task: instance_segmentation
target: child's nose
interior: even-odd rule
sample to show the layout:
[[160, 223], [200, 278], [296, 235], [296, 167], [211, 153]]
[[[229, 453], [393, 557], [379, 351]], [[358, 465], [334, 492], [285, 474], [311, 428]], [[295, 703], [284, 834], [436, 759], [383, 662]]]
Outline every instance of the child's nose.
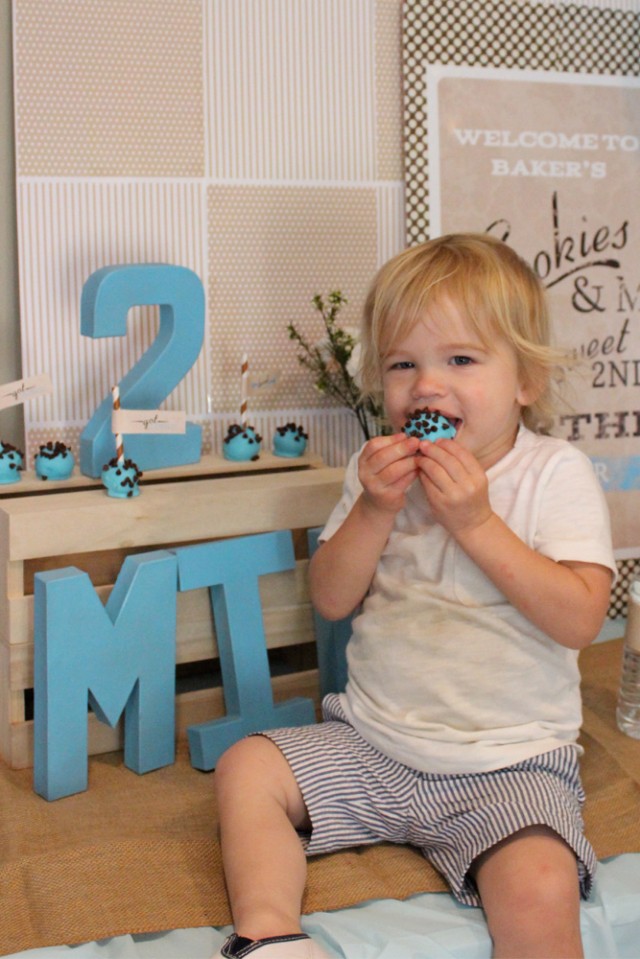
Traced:
[[445, 391], [445, 387], [443, 377], [439, 375], [437, 371], [430, 367], [419, 372], [413, 385], [412, 396], [416, 401], [421, 400], [426, 403], [431, 399], [437, 397], [441, 397]]

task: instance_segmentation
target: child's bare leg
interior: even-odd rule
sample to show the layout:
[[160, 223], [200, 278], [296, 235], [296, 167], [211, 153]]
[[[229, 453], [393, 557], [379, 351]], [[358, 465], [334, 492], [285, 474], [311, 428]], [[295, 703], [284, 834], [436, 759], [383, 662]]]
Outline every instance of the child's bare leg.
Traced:
[[580, 904], [578, 874], [574, 853], [558, 835], [545, 826], [524, 829], [486, 852], [476, 863], [473, 870], [494, 945], [494, 959], [582, 959], [583, 953], [580, 929]]
[[308, 828], [308, 816], [301, 794], [289, 765], [278, 747], [266, 737], [256, 736], [238, 742], [225, 753], [216, 767], [215, 780], [220, 820], [222, 856], [228, 893], [236, 932], [250, 940], [300, 932], [301, 901], [306, 877], [306, 858], [295, 828]]

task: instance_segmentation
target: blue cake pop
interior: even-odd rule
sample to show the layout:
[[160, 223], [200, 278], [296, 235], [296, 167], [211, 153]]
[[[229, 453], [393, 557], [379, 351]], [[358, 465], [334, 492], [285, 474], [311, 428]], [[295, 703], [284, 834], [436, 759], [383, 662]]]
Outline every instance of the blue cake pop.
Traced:
[[417, 437], [421, 440], [426, 440], [433, 442], [443, 438], [453, 439], [456, 435], [456, 428], [449, 420], [438, 411], [424, 408], [416, 410], [406, 422], [403, 428], [406, 435], [412, 437]]
[[62, 442], [49, 442], [45, 445], [41, 446], [35, 460], [35, 471], [37, 476], [44, 480], [50, 479], [55, 480], [66, 480], [71, 476], [76, 461], [70, 449]]
[[223, 454], [225, 459], [237, 462], [256, 461], [259, 457], [262, 438], [251, 426], [244, 426], [237, 424], [232, 424], [229, 428], [223, 444]]
[[308, 436], [304, 431], [302, 427], [290, 422], [283, 426], [277, 427], [273, 438], [273, 451], [275, 455], [283, 457], [292, 458], [298, 457], [303, 455], [306, 449]]
[[0, 484], [8, 484], [18, 482], [21, 478], [20, 474], [24, 469], [24, 460], [23, 453], [15, 447], [8, 443], [0, 441]]
[[119, 462], [118, 458], [114, 457], [103, 467], [101, 475], [102, 482], [108, 495], [115, 498], [131, 498], [139, 495], [140, 491], [138, 483], [143, 474], [132, 460], [126, 458], [123, 462]]

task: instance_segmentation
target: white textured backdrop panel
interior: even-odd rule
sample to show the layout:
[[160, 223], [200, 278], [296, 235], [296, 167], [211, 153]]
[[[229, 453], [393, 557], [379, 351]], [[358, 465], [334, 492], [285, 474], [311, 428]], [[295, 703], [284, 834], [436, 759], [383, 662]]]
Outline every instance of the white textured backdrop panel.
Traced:
[[[157, 328], [156, 310], [133, 308], [130, 316], [127, 336], [93, 340], [80, 335], [80, 298], [83, 285], [94, 270], [113, 264], [162, 262], [186, 266], [196, 272], [206, 286], [206, 258], [204, 250], [204, 189], [201, 183], [166, 181], [128, 181], [23, 179], [18, 185], [18, 210], [21, 272], [22, 356], [24, 376], [49, 371], [54, 383], [54, 394], [25, 405], [25, 424], [56, 423], [86, 423], [113, 383], [121, 379], [152, 342]], [[199, 360], [168, 401], [166, 406], [199, 415], [205, 410], [208, 395], [207, 360], [204, 348]]]
[[375, 3], [370, 0], [272, 0], [267, 4], [250, 0], [207, 0], [205, 7], [205, 88], [207, 175], [217, 179], [316, 181], [366, 181], [375, 179]]

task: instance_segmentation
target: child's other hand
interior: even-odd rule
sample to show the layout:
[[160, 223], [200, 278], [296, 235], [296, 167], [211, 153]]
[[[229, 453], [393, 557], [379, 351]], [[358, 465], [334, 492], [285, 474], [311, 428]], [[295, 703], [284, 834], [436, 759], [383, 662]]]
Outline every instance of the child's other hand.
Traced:
[[396, 513], [404, 506], [405, 494], [417, 476], [416, 452], [419, 446], [419, 440], [414, 437], [407, 437], [403, 432], [389, 436], [376, 437], [368, 441], [361, 452], [359, 460], [359, 478], [363, 488], [363, 500], [366, 505], [380, 511]]
[[436, 519], [453, 535], [480, 526], [492, 516], [488, 493], [488, 480], [485, 472], [474, 455], [455, 440], [441, 440], [435, 443], [422, 441], [420, 445], [421, 456], [416, 457], [420, 480]]

